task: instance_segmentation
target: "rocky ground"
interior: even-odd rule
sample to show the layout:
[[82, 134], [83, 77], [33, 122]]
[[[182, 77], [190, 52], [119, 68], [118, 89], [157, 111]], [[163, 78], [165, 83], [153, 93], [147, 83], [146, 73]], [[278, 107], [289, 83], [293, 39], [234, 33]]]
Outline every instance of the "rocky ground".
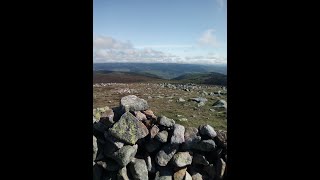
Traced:
[[227, 107], [227, 91], [226, 87], [205, 85], [185, 84], [152, 83], [101, 83], [93, 85], [93, 107], [95, 108], [107, 106], [111, 108], [119, 106], [120, 100], [123, 97], [127, 95], [135, 95], [148, 101], [148, 103], [154, 113], [158, 115], [162, 115], [174, 120], [176, 122], [187, 127], [197, 127], [203, 124], [208, 124], [219, 130], [227, 130], [227, 115], [226, 111]]
[[[203, 124], [196, 127], [186, 127], [172, 119], [165, 116], [154, 113], [150, 104], [146, 100], [133, 95], [122, 96], [118, 105], [112, 108], [105, 106], [93, 109], [93, 180], [127, 180], [131, 179], [138, 180], [146, 180], [150, 179], [163, 180], [219, 180], [226, 179], [227, 163], [227, 132], [223, 130], [218, 130], [214, 127], [207, 124]], [[210, 105], [222, 112], [226, 110], [226, 102], [221, 99]], [[203, 103], [205, 104], [210, 102], [203, 97], [200, 97], [189, 100], [198, 104]], [[170, 88], [163, 84], [164, 88]]]

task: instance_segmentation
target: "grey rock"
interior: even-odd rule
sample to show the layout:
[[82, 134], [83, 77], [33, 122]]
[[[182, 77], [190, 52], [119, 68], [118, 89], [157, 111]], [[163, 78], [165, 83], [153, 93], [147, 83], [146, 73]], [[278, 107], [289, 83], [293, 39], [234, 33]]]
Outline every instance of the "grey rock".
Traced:
[[191, 98], [190, 100], [198, 102], [198, 103], [203, 102], [204, 102], [204, 103], [208, 101], [206, 98], [199, 97], [197, 98]]
[[211, 139], [207, 140], [202, 140], [196, 144], [192, 146], [192, 148], [198, 150], [207, 152], [212, 151], [216, 148], [216, 146], [215, 142]]
[[172, 127], [175, 123], [176, 122], [172, 119], [170, 119], [164, 116], [160, 117], [160, 119], [159, 124], [164, 126], [167, 127]]
[[184, 167], [191, 164], [192, 162], [192, 157], [189, 152], [180, 152], [176, 153], [173, 157], [173, 164], [177, 167]]
[[197, 165], [198, 164], [207, 166], [208, 164], [209, 166], [209, 162], [207, 161], [205, 156], [198, 154], [194, 154], [192, 161], [192, 164], [196, 164]]
[[185, 141], [182, 146], [182, 149], [187, 150], [191, 149], [193, 145], [198, 143], [201, 139], [201, 136], [199, 136], [198, 129], [193, 127], [188, 127], [184, 129], [186, 130], [185, 131], [184, 135]]
[[125, 167], [121, 168], [118, 172], [117, 176], [117, 180], [129, 180], [129, 178], [127, 174], [127, 169], [128, 168]]
[[227, 102], [224, 100], [220, 100], [216, 101], [213, 105], [213, 107], [218, 108], [227, 109]]
[[184, 180], [192, 180], [192, 178], [190, 174], [189, 174], [187, 170], [185, 176]]
[[147, 136], [149, 132], [146, 126], [129, 112], [125, 112], [121, 117], [119, 121], [114, 124], [112, 128], [109, 129], [110, 134], [116, 138], [125, 142], [132, 145], [136, 143], [136, 141]]
[[149, 107], [146, 100], [140, 98], [134, 95], [129, 95], [122, 98], [121, 99], [120, 104], [122, 108], [123, 109], [127, 111], [139, 111], [148, 109]]
[[119, 170], [120, 167], [118, 163], [111, 159], [108, 159], [104, 161], [98, 161], [97, 164], [101, 166], [105, 169], [109, 171], [115, 171]]
[[154, 137], [160, 142], [163, 143], [167, 142], [168, 136], [168, 132], [164, 130], [160, 132]]
[[217, 134], [212, 126], [211, 126], [207, 124], [208, 125], [200, 125], [199, 127], [199, 131], [201, 135], [205, 135], [208, 136], [213, 139], [213, 138], [217, 136]]
[[97, 140], [95, 136], [93, 136], [93, 161], [95, 161], [97, 154], [98, 149]]
[[171, 144], [180, 144], [184, 142], [185, 141], [184, 136], [185, 130], [184, 126], [183, 126], [179, 124], [175, 124], [174, 127], [173, 136], [172, 134], [171, 140]]
[[168, 144], [164, 146], [157, 154], [155, 159], [157, 164], [160, 166], [166, 166], [168, 163], [172, 158], [177, 151], [178, 149], [178, 145], [174, 145]]
[[199, 173], [196, 173], [192, 175], [192, 180], [206, 180], [207, 178], [203, 175]]
[[126, 166], [132, 160], [136, 154], [137, 153], [138, 145], [130, 146], [131, 145], [126, 145], [124, 146], [113, 154], [112, 158], [122, 167]]
[[104, 135], [105, 139], [111, 143], [119, 149], [123, 147], [124, 145], [124, 143], [120, 141], [119, 141], [108, 132], [105, 132]]
[[178, 100], [178, 102], [185, 102], [185, 100], [184, 99], [180, 97]]
[[113, 125], [114, 121], [113, 122], [114, 114], [114, 113], [112, 109], [109, 109], [103, 112], [101, 112], [100, 119], [99, 121], [106, 125], [106, 126], [111, 127]]
[[186, 168], [179, 169], [179, 170], [175, 172], [173, 177], [175, 177], [172, 179], [177, 180], [183, 180], [186, 174], [186, 172], [187, 168], [185, 167]]
[[217, 165], [216, 169], [217, 177], [218, 180], [223, 179], [224, 173], [225, 173], [226, 165], [226, 164], [223, 159], [219, 158], [219, 159], [216, 164], [217, 164], [216, 167]]
[[134, 180], [148, 180], [148, 171], [146, 163], [144, 159], [139, 159], [135, 158], [129, 165], [129, 168]]
[[141, 121], [143, 121], [147, 120], [147, 119], [146, 115], [139, 111], [135, 111], [134, 113], [136, 118]]
[[159, 128], [155, 125], [154, 124], [150, 130], [150, 137], [153, 138], [159, 133]]
[[145, 160], [147, 165], [148, 172], [151, 173], [155, 173], [156, 172], [155, 165], [155, 164], [152, 158], [150, 157], [152, 156], [147, 156]]

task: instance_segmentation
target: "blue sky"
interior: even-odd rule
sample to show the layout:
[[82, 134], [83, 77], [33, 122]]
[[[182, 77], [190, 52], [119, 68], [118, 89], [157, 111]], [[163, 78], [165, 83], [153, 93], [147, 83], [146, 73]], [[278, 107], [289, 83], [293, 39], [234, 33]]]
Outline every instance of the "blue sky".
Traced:
[[93, 57], [95, 62], [173, 62], [178, 63], [219, 64], [227, 62], [227, 0], [94, 0], [93, 21], [94, 42], [93, 43], [94, 53]]

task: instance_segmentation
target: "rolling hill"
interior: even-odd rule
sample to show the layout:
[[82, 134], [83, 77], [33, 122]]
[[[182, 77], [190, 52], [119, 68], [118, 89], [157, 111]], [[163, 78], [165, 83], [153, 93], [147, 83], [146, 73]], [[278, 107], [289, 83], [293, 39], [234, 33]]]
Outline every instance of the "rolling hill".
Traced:
[[181, 83], [187, 83], [204, 84], [217, 85], [226, 86], [227, 84], [227, 75], [222, 74], [218, 73], [189, 73], [180, 76], [173, 79], [171, 80], [177, 81]]

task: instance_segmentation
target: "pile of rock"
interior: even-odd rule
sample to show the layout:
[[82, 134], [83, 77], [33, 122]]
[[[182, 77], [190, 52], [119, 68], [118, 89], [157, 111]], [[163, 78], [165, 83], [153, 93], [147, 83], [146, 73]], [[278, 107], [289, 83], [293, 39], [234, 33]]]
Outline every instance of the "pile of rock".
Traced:
[[116, 179], [121, 180], [137, 179], [141, 180], [154, 179], [195, 180], [208, 179], [213, 180], [223, 179], [226, 175], [227, 149], [227, 138], [226, 131], [216, 131], [209, 125], [202, 125], [197, 128], [191, 127], [185, 127], [177, 123], [172, 119], [162, 116], [157, 117], [149, 108], [147, 101], [138, 97], [133, 95], [122, 97], [119, 107], [111, 109], [107, 107], [93, 110], [93, 170], [94, 180]]

